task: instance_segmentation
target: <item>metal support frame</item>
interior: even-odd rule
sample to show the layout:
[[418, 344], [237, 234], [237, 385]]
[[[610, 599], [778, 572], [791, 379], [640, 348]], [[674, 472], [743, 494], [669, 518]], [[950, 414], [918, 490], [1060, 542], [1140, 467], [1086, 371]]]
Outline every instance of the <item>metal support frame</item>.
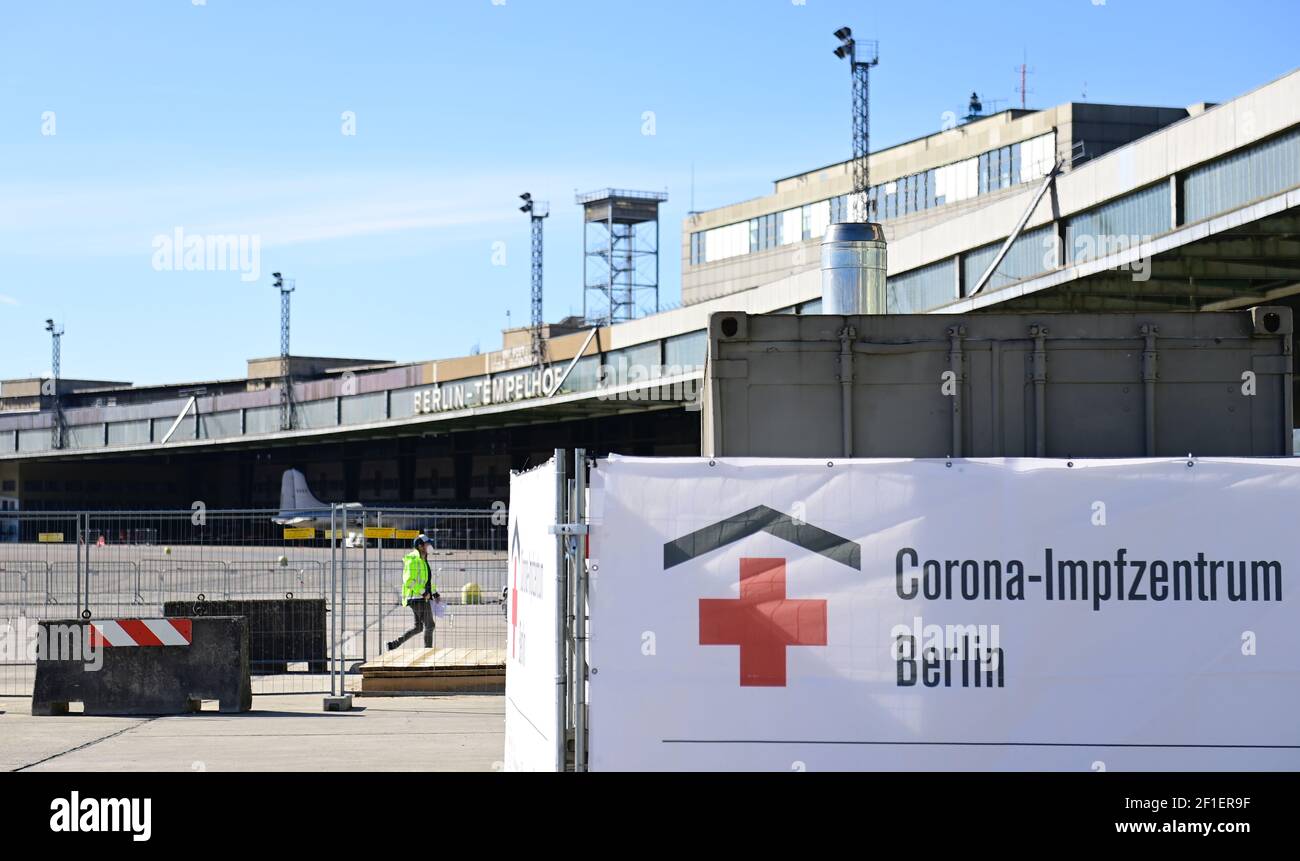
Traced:
[[580, 359], [584, 357], [588, 347], [598, 331], [598, 328], [592, 328], [589, 332], [582, 346], [575, 355], [559, 378], [555, 381], [551, 389], [545, 393], [545, 397], [550, 397], [558, 392]]
[[556, 771], [565, 771], [568, 760], [568, 739], [573, 740], [573, 771], [587, 771], [587, 644], [588, 601], [587, 538], [590, 529], [586, 523], [587, 462], [585, 449], [574, 449], [574, 479], [567, 478], [566, 452], [556, 448], [555, 524], [548, 531], [556, 537], [556, 612], [555, 627], [557, 639], [556, 668], [556, 724], [564, 730], [557, 741]]
[[964, 383], [963, 350], [963, 340], [967, 331], [964, 326], [952, 326], [947, 329], [949, 340], [949, 369], [953, 376], [952, 383], [954, 388], [951, 398], [951, 439], [949, 457], [964, 457], [963, 438], [962, 394]]
[[[667, 193], [605, 189], [576, 196], [575, 201], [584, 207], [583, 320], [592, 324], [607, 325], [636, 318], [644, 311], [657, 313], [661, 309], [659, 289], [660, 270], [659, 261], [660, 232], [657, 206], [667, 199]], [[588, 293], [599, 294], [599, 302], [588, 302]], [[653, 224], [653, 241], [649, 238]]]
[[845, 326], [839, 333], [840, 348], [838, 377], [840, 383], [841, 405], [842, 456], [846, 458], [852, 457], [854, 425], [852, 411], [854, 371], [853, 343], [857, 336], [856, 329], [851, 326]]
[[161, 440], [159, 445], [165, 445], [170, 439], [179, 427], [181, 423], [192, 408], [195, 408], [197, 401], [197, 396], [191, 396], [186, 403]]
[[1034, 457], [1046, 457], [1046, 406], [1045, 399], [1047, 376], [1047, 362], [1046, 339], [1049, 333], [1048, 328], [1039, 324], [1034, 324], [1029, 327], [1029, 335], [1033, 341], [1032, 366], [1032, 380], [1034, 387]]
[[968, 295], [976, 295], [985, 287], [1015, 241], [1020, 236], [1033, 213], [1061, 170], [1063, 163], [1058, 159], [1046, 176], [1012, 231], [984, 272], [977, 283]]
[[585, 502], [586, 492], [586, 451], [580, 448], [575, 451], [575, 479], [573, 521], [576, 529], [568, 538], [573, 571], [575, 576], [575, 655], [577, 687], [575, 693], [575, 772], [587, 771], [587, 706], [586, 702], [587, 664], [587, 598], [588, 590], [586, 556], [587, 534]]
[[1157, 342], [1158, 327], [1149, 323], [1139, 326], [1139, 334], [1143, 337], [1142, 374], [1144, 390], [1144, 440], [1145, 456], [1150, 457], [1156, 456], [1156, 383], [1158, 378], [1157, 371]]

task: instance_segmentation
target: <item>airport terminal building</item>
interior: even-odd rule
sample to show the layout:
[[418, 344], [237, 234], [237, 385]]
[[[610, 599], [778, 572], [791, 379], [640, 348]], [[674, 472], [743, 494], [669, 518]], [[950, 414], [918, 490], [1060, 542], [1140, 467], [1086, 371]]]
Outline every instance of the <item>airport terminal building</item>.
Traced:
[[[681, 229], [682, 307], [610, 325], [572, 318], [547, 327], [545, 363], [535, 363], [528, 329], [506, 330], [499, 351], [405, 364], [358, 358], [292, 357], [288, 364], [291, 398], [283, 398], [281, 357], [249, 360], [242, 377], [151, 386], [90, 379], [0, 381], [0, 510], [177, 508], [200, 499], [212, 507], [275, 507], [284, 469], [302, 469], [317, 496], [328, 501], [482, 507], [506, 498], [510, 471], [542, 462], [554, 448], [584, 447], [594, 454], [691, 455], [700, 453], [699, 389], [708, 355], [707, 322], [713, 312], [819, 314], [820, 308], [819, 242], [829, 224], [863, 219], [848, 161], [779, 179], [768, 196], [689, 215]], [[1300, 75], [1299, 70], [1224, 103], [1174, 108], [1069, 103], [1045, 110], [1005, 110], [872, 153], [870, 199], [888, 241], [888, 289], [882, 313], [1228, 310], [1262, 304], [1294, 305], [1300, 292]]]

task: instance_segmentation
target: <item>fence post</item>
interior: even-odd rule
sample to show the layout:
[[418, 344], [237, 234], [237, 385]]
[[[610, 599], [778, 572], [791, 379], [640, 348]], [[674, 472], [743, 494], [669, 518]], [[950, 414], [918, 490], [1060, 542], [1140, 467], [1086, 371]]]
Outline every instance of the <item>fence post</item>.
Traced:
[[[564, 540], [565, 546], [565, 562], [566, 590], [565, 599], [567, 610], [565, 635], [567, 647], [567, 731], [576, 738], [577, 716], [577, 687], [576, 630], [577, 582], [573, 574], [567, 536]], [[566, 482], [566, 507], [562, 523], [570, 522], [574, 507], [574, 482], [569, 478]]]
[[[557, 732], [556, 771], [561, 772], [565, 770], [567, 755], [567, 733], [563, 731], [567, 724], [566, 718], [567, 692], [565, 659], [568, 640], [565, 615], [567, 588], [565, 573], [565, 536], [556, 531], [556, 616], [555, 620], [556, 634], [555, 681], [557, 686], [556, 697], [556, 727], [562, 731]], [[558, 448], [554, 452], [556, 475], [555, 500], [555, 525], [565, 524], [566, 493], [567, 487], [564, 449]]]
[[81, 555], [82, 527], [82, 513], [78, 511], [75, 515], [75, 525], [73, 531], [75, 535], [75, 561], [74, 565], [75, 571], [75, 616], [79, 617], [82, 610]]
[[[575, 646], [577, 687], [575, 705], [575, 771], [586, 771], [586, 718], [587, 642], [587, 609], [586, 534], [570, 536], [573, 543], [572, 562], [576, 580], [576, 613]], [[585, 522], [586, 459], [584, 448], [575, 450], [575, 484], [573, 522], [581, 527]]]
[[[89, 515], [82, 512], [76, 515], [76, 578], [77, 582], [76, 591], [76, 610], [78, 617], [88, 607], [89, 601], [88, 593], [86, 596], [85, 607], [83, 607], [82, 574], [82, 545], [87, 537], [88, 529]], [[83, 532], [83, 518], [86, 526], [87, 531]], [[86, 589], [89, 590], [89, 583], [87, 577]]]
[[[341, 611], [346, 612], [346, 539], [340, 552], [338, 540], [341, 525], [346, 536], [346, 507], [338, 503], [331, 503], [331, 520], [330, 544], [331, 550], [331, 604], [330, 611], [332, 616], [331, 635], [331, 695], [324, 700], [323, 707], [325, 711], [349, 711], [352, 706], [352, 696], [346, 693], [343, 672], [342, 644], [340, 634], [345, 623], [340, 617]], [[340, 557], [342, 562], [342, 571], [340, 576]], [[340, 592], [344, 593], [340, 602]]]
[[345, 658], [344, 654], [347, 623], [347, 575], [348, 571], [347, 550], [347, 543], [349, 534], [347, 522], [347, 508], [340, 504], [340, 515], [343, 539], [340, 552], [339, 600], [340, 598], [338, 669], [340, 697], [346, 693], [344, 675]]
[[337, 563], [337, 504], [331, 504], [331, 527], [330, 536], [331, 558], [331, 595], [330, 608], [331, 640], [330, 653], [331, 657], [330, 678], [330, 691], [332, 697], [338, 695], [336, 688], [336, 676], [335, 672], [338, 652], [338, 642]]
[[362, 545], [362, 590], [361, 594], [362, 612], [361, 638], [362, 652], [361, 658], [363, 662], [368, 660], [368, 543], [366, 536], [366, 531], [368, 523], [368, 511], [363, 509], [361, 523]]

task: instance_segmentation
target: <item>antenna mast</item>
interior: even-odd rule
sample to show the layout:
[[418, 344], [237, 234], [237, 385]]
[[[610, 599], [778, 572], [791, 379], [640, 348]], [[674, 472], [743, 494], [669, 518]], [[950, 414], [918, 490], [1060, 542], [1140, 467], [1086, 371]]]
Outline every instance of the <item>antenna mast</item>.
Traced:
[[1020, 78], [1020, 82], [1018, 90], [1021, 97], [1021, 104], [1022, 110], [1027, 109], [1027, 75], [1034, 72], [1036, 70], [1027, 66], [1027, 62], [1023, 61], [1017, 68]]

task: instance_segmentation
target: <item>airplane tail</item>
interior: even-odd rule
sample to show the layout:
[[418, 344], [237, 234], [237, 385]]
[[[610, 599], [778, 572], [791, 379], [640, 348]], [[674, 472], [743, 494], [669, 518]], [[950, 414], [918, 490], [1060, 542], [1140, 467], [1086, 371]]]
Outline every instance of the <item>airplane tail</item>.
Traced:
[[280, 506], [282, 515], [290, 512], [330, 508], [327, 504], [322, 502], [314, 496], [309, 488], [305, 475], [298, 469], [288, 469], [283, 473], [282, 480]]

